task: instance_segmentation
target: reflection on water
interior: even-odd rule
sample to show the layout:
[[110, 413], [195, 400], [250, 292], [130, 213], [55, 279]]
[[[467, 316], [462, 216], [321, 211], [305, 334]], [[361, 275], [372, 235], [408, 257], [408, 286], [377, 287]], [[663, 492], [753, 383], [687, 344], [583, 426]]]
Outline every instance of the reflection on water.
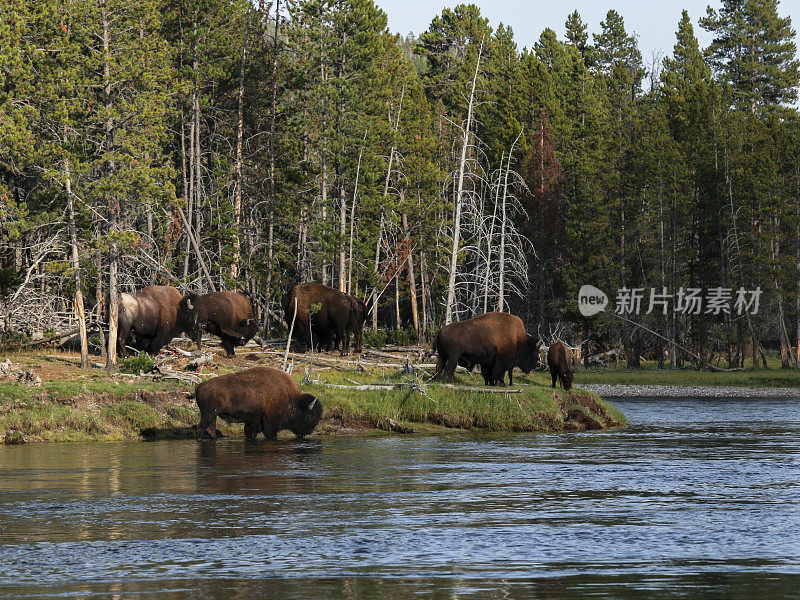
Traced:
[[198, 597], [391, 598], [414, 595], [438, 598], [515, 598], [792, 597], [800, 587], [800, 402], [783, 400], [618, 400], [632, 426], [602, 433], [466, 435], [255, 441], [236, 439], [213, 442], [176, 441], [149, 443], [31, 445], [0, 448], [0, 595], [16, 597], [181, 596], [188, 590]]

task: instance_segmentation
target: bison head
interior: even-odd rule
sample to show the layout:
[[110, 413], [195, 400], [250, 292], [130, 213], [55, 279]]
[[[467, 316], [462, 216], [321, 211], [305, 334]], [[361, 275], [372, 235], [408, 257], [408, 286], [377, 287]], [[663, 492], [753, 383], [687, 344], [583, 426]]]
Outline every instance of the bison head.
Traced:
[[195, 340], [201, 336], [201, 327], [200, 316], [202, 300], [198, 294], [189, 293], [180, 301], [177, 320], [180, 327], [188, 335], [190, 339]]
[[318, 399], [312, 395], [308, 394], [301, 394], [297, 402], [297, 411], [294, 419], [289, 428], [296, 435], [301, 438], [313, 432], [322, 415], [322, 406]]
[[538, 337], [527, 334], [527, 338], [525, 342], [525, 347], [518, 354], [518, 362], [517, 366], [526, 374], [539, 367], [539, 357], [541, 342]]
[[564, 378], [562, 383], [565, 390], [570, 390], [572, 386], [572, 383], [574, 379], [574, 371], [568, 368], [565, 374], [564, 373]]

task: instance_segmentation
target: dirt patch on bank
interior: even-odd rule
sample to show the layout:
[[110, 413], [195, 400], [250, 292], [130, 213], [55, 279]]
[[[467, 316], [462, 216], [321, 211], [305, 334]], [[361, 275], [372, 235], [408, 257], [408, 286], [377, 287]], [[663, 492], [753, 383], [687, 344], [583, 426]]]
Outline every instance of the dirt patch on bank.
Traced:
[[554, 395], [564, 420], [563, 429], [567, 431], [576, 431], [597, 430], [625, 424], [617, 420], [593, 395], [583, 392], [573, 392], [568, 395], [558, 393]]

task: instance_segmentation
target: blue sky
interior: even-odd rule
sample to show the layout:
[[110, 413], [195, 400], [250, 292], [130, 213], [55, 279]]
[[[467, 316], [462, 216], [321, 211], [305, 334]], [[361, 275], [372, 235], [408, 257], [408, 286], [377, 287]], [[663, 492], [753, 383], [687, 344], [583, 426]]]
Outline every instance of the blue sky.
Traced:
[[[652, 0], [607, 0], [600, 2], [589, 0], [567, 0], [563, 2], [536, 0], [472, 0], [495, 28], [500, 22], [512, 27], [520, 50], [523, 46], [532, 47], [545, 27], [552, 27], [562, 38], [564, 33], [564, 23], [569, 13], [577, 9], [589, 27], [589, 32], [599, 32], [599, 24], [609, 9], [614, 8], [623, 16], [628, 32], [635, 32], [639, 37], [639, 44], [645, 64], [650, 65], [653, 51], [663, 55], [671, 53], [675, 38], [675, 33], [682, 9], [688, 10], [701, 45], [707, 45], [711, 40], [710, 36], [696, 24], [698, 19], [706, 14], [706, 7], [710, 4], [715, 8], [719, 8], [720, 0], [680, 0], [674, 1]], [[387, 12], [390, 30], [403, 34], [410, 32], [418, 34], [426, 30], [433, 17], [441, 12], [443, 8], [456, 6], [460, 1], [427, 0], [422, 2], [398, 0], [376, 0], [377, 5]], [[800, 0], [781, 0], [778, 10], [782, 16], [791, 16], [794, 30], [800, 28]]]

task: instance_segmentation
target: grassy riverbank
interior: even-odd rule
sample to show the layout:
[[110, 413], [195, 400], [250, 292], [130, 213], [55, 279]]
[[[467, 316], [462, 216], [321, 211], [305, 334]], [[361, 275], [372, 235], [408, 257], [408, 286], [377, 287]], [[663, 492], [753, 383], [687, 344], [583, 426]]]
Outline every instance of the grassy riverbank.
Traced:
[[[326, 411], [314, 435], [342, 435], [385, 431], [425, 433], [458, 430], [521, 431], [554, 431], [594, 429], [625, 424], [624, 415], [590, 392], [551, 390], [542, 373], [516, 379], [512, 388], [520, 393], [485, 393], [480, 376], [459, 373], [457, 384], [471, 389], [456, 389], [426, 382], [422, 374], [407, 375], [398, 367], [362, 365], [359, 369], [329, 367], [339, 357], [329, 356], [327, 365], [312, 364], [306, 374], [304, 361], [295, 362], [293, 376], [300, 382], [309, 379], [300, 387], [320, 398]], [[78, 369], [76, 354], [48, 352], [8, 355], [15, 368], [34, 371], [42, 380], [42, 385], [31, 387], [0, 377], [0, 443], [134, 439], [143, 436], [150, 438], [191, 437], [199, 416], [195, 402], [185, 398], [194, 384], [108, 374], [100, 368]], [[277, 357], [261, 353], [247, 354], [241, 350], [234, 360], [215, 355], [213, 366], [204, 366], [203, 378], [259, 364], [279, 365]], [[242, 425], [225, 425], [221, 420], [217, 423], [224, 435], [242, 437]], [[379, 386], [375, 390], [331, 386]]]
[[640, 369], [630, 370], [623, 367], [621, 362], [619, 368], [607, 367], [599, 369], [582, 370], [576, 371], [575, 385], [588, 384], [612, 384], [682, 386], [734, 386], [757, 387], [800, 387], [800, 371], [789, 369], [782, 369], [779, 358], [770, 357], [768, 361], [768, 369], [748, 367], [742, 370], [726, 372], [703, 372], [688, 368], [675, 370], [657, 370], [652, 362], [643, 362]]

